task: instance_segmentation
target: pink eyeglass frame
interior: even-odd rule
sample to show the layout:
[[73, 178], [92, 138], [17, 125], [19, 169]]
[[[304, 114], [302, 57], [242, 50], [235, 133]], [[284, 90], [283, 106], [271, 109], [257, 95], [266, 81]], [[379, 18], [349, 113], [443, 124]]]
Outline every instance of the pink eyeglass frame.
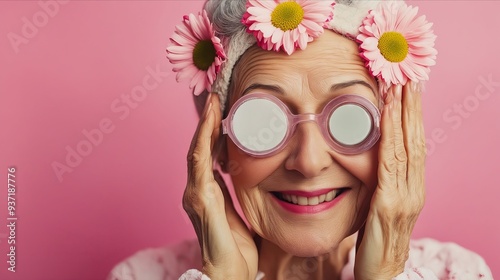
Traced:
[[[288, 107], [280, 99], [273, 95], [264, 93], [249, 93], [237, 100], [228, 113], [228, 115], [222, 122], [223, 134], [227, 134], [238, 148], [253, 157], [266, 157], [274, 155], [280, 152], [286, 145], [295, 131], [297, 125], [302, 122], [313, 121], [317, 123], [322, 133], [324, 139], [332, 149], [342, 154], [352, 155], [361, 153], [368, 150], [375, 145], [380, 137], [380, 112], [376, 106], [369, 100], [359, 95], [353, 94], [347, 94], [339, 96], [333, 99], [326, 104], [321, 113], [317, 114], [311, 113], [297, 114], [293, 114]], [[253, 151], [245, 147], [237, 138], [231, 125], [235, 113], [242, 104], [247, 101], [254, 99], [265, 99], [274, 103], [284, 112], [287, 119], [287, 131], [281, 142], [275, 147], [271, 149], [259, 152]], [[371, 119], [371, 129], [366, 138], [360, 143], [353, 145], [345, 145], [337, 142], [330, 133], [328, 124], [329, 118], [335, 109], [346, 104], [352, 104], [360, 106], [367, 112]]]

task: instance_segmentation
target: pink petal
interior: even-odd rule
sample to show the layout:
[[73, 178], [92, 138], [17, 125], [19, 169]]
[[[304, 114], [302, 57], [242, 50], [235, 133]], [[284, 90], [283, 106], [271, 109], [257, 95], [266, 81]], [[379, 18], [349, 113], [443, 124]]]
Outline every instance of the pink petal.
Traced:
[[184, 53], [169, 53], [167, 57], [172, 60], [191, 60], [192, 58], [192, 53], [186, 52]]
[[194, 65], [191, 65], [183, 69], [177, 74], [176, 78], [178, 82], [194, 76], [200, 70], [195, 67]]
[[[211, 65], [207, 71], [206, 74], [207, 80], [209, 85], [212, 85], [214, 81], [216, 76], [215, 69], [214, 65]], [[208, 88], [207, 90], [209, 90]]]
[[435, 65], [435, 60], [429, 57], [423, 56], [416, 56], [412, 55], [412, 61], [417, 64], [424, 66], [431, 66]]
[[301, 33], [306, 33], [307, 31], [306, 27], [301, 24], [299, 24], [297, 28], [298, 32]]
[[[274, 1], [264, 0], [261, 1], [257, 0], [248, 1], [251, 3], [257, 3], [263, 7], [264, 7], [270, 10], [271, 11], [275, 9], [277, 5]], [[251, 4], [254, 6], [255, 6], [255, 4]]]
[[174, 67], [171, 69], [175, 72], [183, 71], [185, 69], [190, 67], [191, 66], [195, 67], [196, 70], [198, 70], [192, 63], [191, 61], [188, 62], [186, 61], [181, 63], [175, 64], [174, 63]]
[[257, 29], [261, 31], [264, 37], [265, 38], [269, 38], [277, 28], [270, 24], [262, 23], [257, 23], [256, 26]]
[[271, 42], [275, 44], [279, 42], [283, 39], [283, 36], [284, 32], [282, 30], [278, 29], [276, 29], [272, 35], [271, 40]]
[[410, 24], [414, 19], [418, 12], [418, 8], [414, 7], [416, 8], [411, 9], [411, 8], [407, 10], [407, 12], [403, 14], [397, 27], [398, 29], [399, 30], [404, 31], [408, 29], [408, 27]]
[[362, 48], [368, 50], [372, 51], [374, 50], [378, 50], [378, 39], [377, 39], [373, 37], [369, 37], [365, 39], [361, 45]]
[[182, 37], [186, 38], [187, 41], [189, 39], [187, 38], [195, 39], [197, 38], [194, 38], [194, 35], [190, 29], [184, 25], [177, 25], [175, 28], [177, 33]]
[[297, 28], [289, 31], [291, 36], [291, 41], [293, 42], [297, 42], [299, 40], [299, 36], [300, 34]]
[[273, 50], [274, 48], [274, 51], [279, 51], [282, 46], [283, 42], [283, 38], [284, 32], [280, 30], [279, 30], [281, 33], [281, 39], [275, 43], [273, 45], [273, 42], [269, 40], [267, 43], [267, 50]]
[[366, 59], [373, 60], [379, 59], [379, 58], [383, 59], [383, 58], [379, 50], [377, 49], [378, 50], [371, 51], [367, 51], [363, 52], [363, 56], [364, 55]]
[[394, 84], [396, 83], [395, 80], [396, 80], [392, 73], [390, 65], [386, 65], [388, 66], [382, 68], [381, 71], [381, 75], [384, 79], [384, 80]]
[[247, 19], [254, 21], [265, 23], [269, 23], [271, 22], [271, 18], [270, 14], [260, 14], [262, 15], [255, 16], [251, 16]]
[[170, 39], [179, 45], [192, 45], [193, 47], [199, 42], [192, 37], [184, 37], [178, 34], [179, 33], [174, 33]]
[[195, 37], [200, 40], [205, 39], [203, 32], [203, 28], [197, 20], [196, 16], [192, 14], [190, 14], [189, 17], [190, 22], [192, 31]]
[[383, 59], [378, 59], [374, 61], [373, 62], [371, 66], [372, 72], [375, 75], [377, 75], [382, 72], [383, 67], [384, 69], [385, 64], [386, 64], [390, 63], [388, 62]]
[[391, 63], [392, 72], [395, 78], [398, 83], [403, 83], [404, 81], [403, 73], [402, 72], [399, 66], [399, 63], [393, 63], [395, 62]]
[[409, 61], [405, 59], [405, 60], [400, 63], [400, 65], [401, 69], [406, 76], [412, 80], [416, 80], [417, 77], [415, 73], [412, 69], [410, 65], [411, 64], [407, 62]]
[[433, 53], [434, 48], [423, 47], [419, 47], [413, 46], [410, 44], [409, 45], [409, 53], [410, 53], [417, 56], [432, 55]]
[[294, 49], [293, 41], [291, 41], [290, 34], [289, 30], [284, 33], [283, 40], [283, 45], [285, 52], [289, 55], [293, 53]]
[[247, 12], [253, 16], [268, 15], [270, 18], [271, 13], [272, 12], [268, 9], [261, 7], [249, 7], [247, 10]]
[[389, 62], [382, 57], [378, 59], [373, 61], [373, 63], [371, 67], [372, 73], [373, 75], [377, 75], [381, 73], [383, 69], [388, 67]]
[[190, 89], [191, 88], [195, 87], [195, 95], [199, 95], [201, 92], [203, 90], [201, 89], [206, 87], [205, 82], [205, 72], [203, 71], [198, 71], [194, 76], [189, 85]]
[[193, 48], [192, 47], [180, 46], [169, 46], [168, 48], [167, 46], [167, 51], [171, 53], [181, 54], [184, 53], [192, 52], [193, 50]]
[[312, 21], [304, 19], [301, 23], [303, 26], [307, 28], [308, 32], [308, 33], [312, 34], [319, 35], [318, 33], [320, 33], [323, 31], [323, 27], [316, 23]]
[[299, 36], [298, 44], [299, 48], [303, 50], [305, 49], [307, 45], [307, 41], [308, 37], [306, 34], [303, 34]]

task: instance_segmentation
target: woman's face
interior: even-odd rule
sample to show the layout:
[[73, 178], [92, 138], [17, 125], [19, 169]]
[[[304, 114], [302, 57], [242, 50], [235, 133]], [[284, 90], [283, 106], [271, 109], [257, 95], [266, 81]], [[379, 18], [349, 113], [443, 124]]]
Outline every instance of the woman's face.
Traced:
[[[343, 155], [332, 150], [323, 137], [320, 129], [315, 122], [303, 122], [298, 125], [293, 136], [282, 151], [269, 157], [261, 158], [252, 157], [240, 151], [228, 137], [227, 140], [227, 159], [236, 194], [247, 219], [257, 234], [282, 248], [286, 252], [299, 256], [313, 256], [325, 253], [337, 246], [343, 239], [359, 230], [366, 218], [372, 194], [377, 182], [378, 145], [358, 155]], [[294, 114], [319, 113], [332, 98], [346, 94], [358, 94], [378, 105], [378, 94], [375, 80], [369, 73], [359, 55], [358, 44], [331, 31], [327, 30], [321, 37], [309, 44], [306, 50], [296, 52], [290, 56], [253, 47], [243, 55], [234, 70], [229, 103], [229, 107], [245, 93], [260, 92], [276, 96], [284, 102]], [[330, 208], [316, 213], [299, 214], [287, 210], [278, 203], [274, 192], [295, 191], [313, 192], [319, 190], [330, 190], [343, 188], [343, 193]]]

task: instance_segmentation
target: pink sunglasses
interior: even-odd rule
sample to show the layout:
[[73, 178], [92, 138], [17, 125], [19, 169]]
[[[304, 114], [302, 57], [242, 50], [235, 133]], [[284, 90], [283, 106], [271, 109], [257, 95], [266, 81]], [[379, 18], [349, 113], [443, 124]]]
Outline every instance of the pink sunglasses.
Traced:
[[380, 136], [380, 113], [377, 107], [370, 101], [362, 96], [350, 94], [340, 96], [333, 99], [325, 106], [320, 114], [307, 113], [294, 115], [290, 110], [280, 99], [270, 94], [260, 93], [252, 93], [244, 96], [235, 103], [230, 110], [227, 117], [222, 122], [223, 134], [227, 134], [239, 149], [254, 157], [264, 157], [274, 155], [283, 149], [293, 134], [297, 125], [302, 122], [313, 121], [319, 125], [325, 140], [333, 150], [343, 154], [359, 154], [371, 148], [378, 140]]

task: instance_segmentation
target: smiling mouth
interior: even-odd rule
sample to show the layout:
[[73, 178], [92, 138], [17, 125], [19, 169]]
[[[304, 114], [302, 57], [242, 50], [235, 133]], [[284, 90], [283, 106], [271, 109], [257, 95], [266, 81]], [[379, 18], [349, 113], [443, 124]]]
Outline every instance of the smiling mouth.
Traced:
[[349, 188], [341, 188], [339, 189], [331, 190], [330, 192], [318, 196], [308, 197], [295, 195], [285, 194], [278, 192], [271, 192], [274, 196], [280, 200], [291, 204], [305, 206], [313, 206], [332, 201], [334, 199]]

